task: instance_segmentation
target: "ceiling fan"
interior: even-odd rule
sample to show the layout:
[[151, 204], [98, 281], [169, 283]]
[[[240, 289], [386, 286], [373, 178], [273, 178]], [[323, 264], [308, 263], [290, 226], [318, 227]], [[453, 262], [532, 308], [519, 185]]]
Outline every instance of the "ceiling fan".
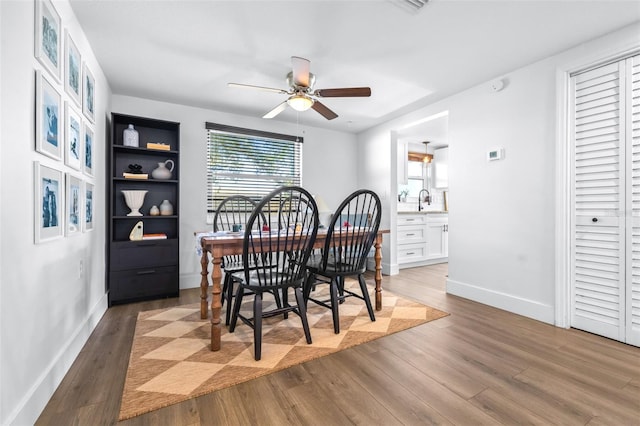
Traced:
[[319, 101], [318, 98], [337, 97], [369, 97], [372, 90], [368, 87], [339, 88], [325, 89], [314, 89], [315, 79], [315, 75], [309, 72], [310, 68], [310, 61], [301, 57], [291, 56], [292, 67], [292, 71], [287, 74], [286, 81], [289, 86], [288, 90], [236, 83], [228, 83], [229, 87], [234, 87], [254, 89], [289, 95], [289, 97], [262, 117], [268, 119], [273, 118], [283, 111], [289, 106], [298, 111], [305, 111], [312, 108], [328, 120], [335, 119], [338, 115]]

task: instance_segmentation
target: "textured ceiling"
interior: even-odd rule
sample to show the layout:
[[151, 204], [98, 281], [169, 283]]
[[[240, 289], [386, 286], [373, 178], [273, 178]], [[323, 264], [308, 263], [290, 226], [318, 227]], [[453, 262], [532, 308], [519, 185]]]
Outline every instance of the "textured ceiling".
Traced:
[[72, 7], [90, 42], [114, 93], [260, 117], [285, 99], [286, 95], [227, 87], [227, 82], [233, 82], [287, 89], [285, 81], [292, 55], [311, 59], [311, 72], [317, 75], [316, 88], [371, 86], [371, 98], [327, 98], [322, 101], [340, 116], [329, 122], [312, 109], [300, 114], [288, 108], [275, 119], [355, 133], [513, 70], [640, 20], [640, 3], [636, 1], [488, 1], [432, 0], [416, 14], [390, 0], [368, 1], [249, 1], [71, 0]]

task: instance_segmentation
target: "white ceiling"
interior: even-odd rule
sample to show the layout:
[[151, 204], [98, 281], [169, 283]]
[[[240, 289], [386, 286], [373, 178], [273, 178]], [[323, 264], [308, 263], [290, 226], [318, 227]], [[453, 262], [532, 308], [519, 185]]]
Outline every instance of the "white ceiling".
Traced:
[[399, 0], [341, 1], [319, 0], [291, 1], [135, 0], [71, 0], [71, 4], [114, 93], [260, 117], [285, 99], [286, 95], [227, 87], [227, 82], [233, 82], [287, 89], [285, 81], [292, 55], [311, 59], [311, 72], [317, 75], [316, 88], [371, 86], [371, 98], [324, 98], [322, 102], [340, 116], [329, 122], [312, 109], [299, 114], [289, 108], [274, 119], [355, 133], [589, 40], [640, 20], [640, 2], [615, 0], [493, 1], [432, 0], [416, 14], [397, 4]]

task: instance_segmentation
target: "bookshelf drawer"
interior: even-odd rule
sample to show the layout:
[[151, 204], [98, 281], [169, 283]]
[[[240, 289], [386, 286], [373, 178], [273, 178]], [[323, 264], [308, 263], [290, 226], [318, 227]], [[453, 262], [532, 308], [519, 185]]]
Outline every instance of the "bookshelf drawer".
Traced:
[[144, 268], [174, 265], [177, 263], [178, 255], [178, 239], [167, 239], [165, 240], [153, 240], [137, 241], [115, 242], [111, 243], [110, 258], [111, 270], [115, 271]]

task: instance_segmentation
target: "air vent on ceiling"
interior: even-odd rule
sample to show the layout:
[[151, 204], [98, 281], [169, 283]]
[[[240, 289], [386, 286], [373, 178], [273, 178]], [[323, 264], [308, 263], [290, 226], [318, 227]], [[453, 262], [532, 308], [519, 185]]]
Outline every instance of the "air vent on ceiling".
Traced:
[[429, 0], [393, 0], [394, 3], [400, 6], [404, 9], [410, 12], [417, 13], [423, 7], [427, 4]]

